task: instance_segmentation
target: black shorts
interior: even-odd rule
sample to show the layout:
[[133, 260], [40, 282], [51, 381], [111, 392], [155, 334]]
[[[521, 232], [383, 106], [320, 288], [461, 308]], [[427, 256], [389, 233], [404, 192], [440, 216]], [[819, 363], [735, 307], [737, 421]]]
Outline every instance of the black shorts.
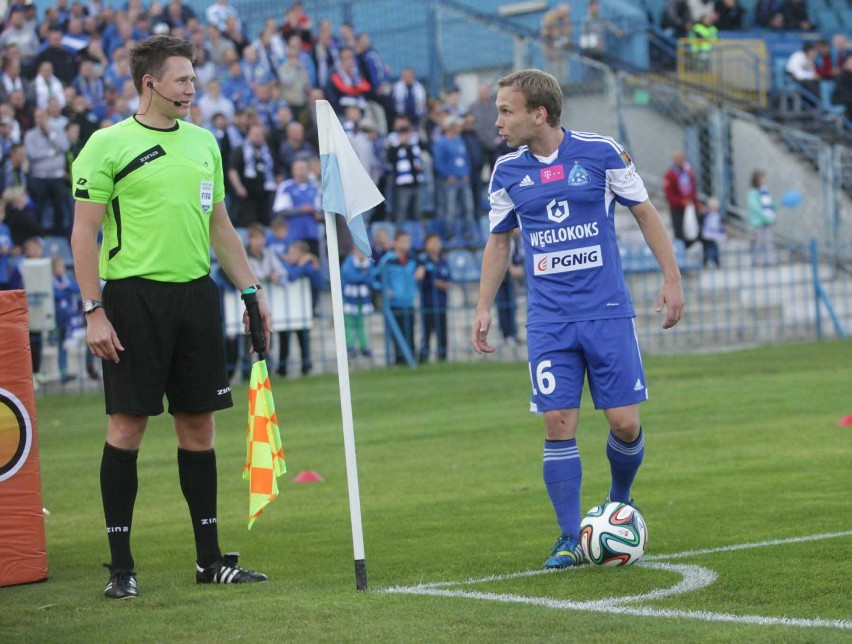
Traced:
[[123, 413], [153, 416], [163, 412], [163, 396], [168, 397], [168, 413], [205, 413], [233, 406], [226, 369], [218, 289], [210, 277], [206, 276], [186, 283], [168, 283], [137, 278], [109, 281], [103, 289], [104, 308], [125, 351], [119, 351], [119, 364], [103, 360], [106, 413]]

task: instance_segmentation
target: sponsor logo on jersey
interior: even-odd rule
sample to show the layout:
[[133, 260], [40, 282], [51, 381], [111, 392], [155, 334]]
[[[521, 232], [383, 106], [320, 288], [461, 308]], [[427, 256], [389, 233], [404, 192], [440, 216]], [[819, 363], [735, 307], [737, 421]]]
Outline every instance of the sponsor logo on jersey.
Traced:
[[600, 245], [586, 247], [533, 255], [534, 275], [543, 275], [569, 272], [602, 266], [602, 258]]
[[527, 187], [535, 185], [533, 181], [529, 175], [527, 174], [524, 178], [520, 183], [519, 186], [522, 187]]
[[568, 176], [568, 182], [569, 186], [577, 187], [585, 185], [590, 182], [590, 177], [588, 173], [579, 162], [576, 161]]
[[560, 164], [561, 165], [551, 166], [540, 171], [541, 181], [544, 185], [551, 182], [563, 180], [565, 176], [564, 166]]
[[560, 223], [566, 219], [569, 215], [568, 201], [564, 200], [557, 201], [554, 199], [547, 204], [547, 215], [549, 219], [555, 222]]
[[552, 229], [548, 229], [540, 231], [535, 231], [530, 233], [530, 244], [535, 247], [545, 248], [548, 245], [594, 237], [599, 234], [599, 229], [597, 221], [573, 226], [568, 226]]

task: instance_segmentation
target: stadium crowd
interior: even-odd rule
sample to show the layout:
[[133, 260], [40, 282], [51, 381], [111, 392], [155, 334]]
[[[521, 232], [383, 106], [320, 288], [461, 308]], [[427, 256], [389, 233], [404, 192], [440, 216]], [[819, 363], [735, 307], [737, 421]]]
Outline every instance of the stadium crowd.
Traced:
[[[234, 225], [248, 237], [249, 229], [265, 231], [270, 251], [281, 268], [288, 266], [288, 248], [297, 243], [312, 257], [323, 261], [320, 165], [314, 105], [318, 99], [330, 101], [363, 164], [388, 200], [364, 219], [385, 219], [410, 233], [414, 256], [423, 251], [422, 262], [431, 265], [424, 250], [427, 234], [433, 234], [449, 246], [480, 246], [484, 241], [479, 220], [484, 211], [482, 175], [501, 152], [493, 98], [487, 87], [470, 107], [462, 111], [456, 87], [440, 97], [431, 96], [410, 67], [395, 73], [372, 46], [369, 34], [307, 15], [300, 1], [287, 7], [281, 20], [267, 19], [254, 39], [248, 38], [236, 7], [225, 0], [215, 0], [201, 16], [179, 0], [146, 2], [130, 0], [119, 10], [101, 2], [59, 0], [41, 14], [29, 1], [12, 0], [2, 21], [0, 87], [0, 191], [6, 224], [0, 223], [0, 263], [0, 285], [7, 284], [29, 238], [68, 239], [72, 222], [71, 164], [93, 132], [116, 123], [143, 109], [129, 72], [128, 53], [136, 42], [163, 32], [194, 42], [197, 50], [195, 93], [190, 120], [212, 132], [220, 146], [225, 169], [226, 199]], [[350, 254], [351, 240], [342, 226], [340, 262]], [[304, 355], [303, 374], [310, 371], [310, 358]], [[70, 316], [69, 324], [80, 323], [80, 316]], [[371, 286], [379, 286], [381, 276], [375, 275]], [[433, 289], [441, 280], [426, 279]]]
[[[279, 20], [270, 16], [250, 39], [236, 7], [227, 0], [214, 0], [200, 16], [179, 0], [129, 0], [119, 9], [98, 0], [58, 0], [41, 13], [29, 0], [9, 0], [0, 37], [0, 192], [5, 222], [0, 221], [0, 287], [7, 283], [28, 239], [36, 237], [68, 238], [73, 218], [70, 165], [93, 132], [132, 116], [142, 107], [129, 71], [128, 52], [135, 43], [153, 34], [167, 33], [193, 42], [197, 47], [196, 95], [189, 119], [212, 132], [220, 147], [226, 171], [226, 201], [233, 223], [248, 237], [248, 228], [259, 225], [266, 231], [266, 245], [284, 267], [290, 245], [304, 243], [307, 254], [323, 263], [323, 225], [315, 102], [324, 98], [334, 107], [362, 163], [388, 200], [365, 217], [368, 225], [382, 220], [407, 233], [421, 267], [434, 264], [424, 249], [428, 234], [437, 236], [444, 248], [478, 248], [485, 242], [482, 223], [488, 208], [484, 184], [494, 160], [508, 149], [493, 126], [497, 116], [491, 87], [482, 85], [475, 100], [463, 106], [459, 89], [451, 86], [440, 96], [432, 96], [411, 67], [394, 71], [373, 46], [369, 33], [307, 14], [301, 1], [288, 5]], [[616, 17], [602, 18], [598, 0], [590, 0], [582, 20], [574, 24], [564, 3], [543, 16], [542, 35], [547, 60], [558, 66], [560, 49], [575, 49], [601, 60], [607, 60], [607, 43], [624, 35]], [[738, 29], [746, 23], [746, 11], [738, 0], [668, 0], [660, 25], [674, 33], [712, 41], [720, 29]], [[839, 95], [849, 106], [850, 71], [844, 71], [847, 41], [840, 34], [803, 51], [794, 61], [820, 78], [836, 78]], [[775, 29], [807, 30], [812, 27], [804, 0], [755, 3], [753, 23]], [[340, 227], [340, 263], [350, 255], [351, 240], [345, 227]], [[443, 279], [425, 279], [432, 289]], [[310, 371], [310, 359], [304, 358], [303, 372]], [[438, 337], [439, 357], [447, 354]], [[314, 279], [313, 295], [321, 293]]]

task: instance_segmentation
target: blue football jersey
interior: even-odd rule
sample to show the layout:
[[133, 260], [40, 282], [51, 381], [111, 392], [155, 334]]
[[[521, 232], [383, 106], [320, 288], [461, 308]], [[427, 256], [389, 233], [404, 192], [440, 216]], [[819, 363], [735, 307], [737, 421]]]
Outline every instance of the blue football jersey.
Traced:
[[557, 151], [548, 158], [537, 157], [524, 146], [499, 158], [495, 164], [490, 183], [490, 230], [499, 234], [519, 226], [524, 245], [529, 291], [527, 324], [631, 317], [635, 315], [622, 270], [614, 223], [615, 201], [627, 207], [644, 202], [649, 197], [631, 159], [622, 146], [610, 138], [590, 133], [565, 131], [565, 136]]

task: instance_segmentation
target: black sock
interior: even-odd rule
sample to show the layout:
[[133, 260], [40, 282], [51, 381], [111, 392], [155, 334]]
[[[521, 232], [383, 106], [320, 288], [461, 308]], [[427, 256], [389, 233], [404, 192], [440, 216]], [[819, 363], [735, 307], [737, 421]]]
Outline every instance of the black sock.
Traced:
[[124, 570], [134, 570], [134, 562], [130, 548], [130, 535], [133, 512], [138, 487], [137, 470], [138, 450], [122, 450], [105, 442], [101, 466], [100, 480], [105, 519], [111, 556], [111, 567]]
[[191, 451], [178, 448], [178, 463], [181, 488], [189, 508], [195, 537], [198, 565], [203, 568], [210, 565], [222, 557], [218, 542], [217, 519], [217, 477], [215, 451]]

